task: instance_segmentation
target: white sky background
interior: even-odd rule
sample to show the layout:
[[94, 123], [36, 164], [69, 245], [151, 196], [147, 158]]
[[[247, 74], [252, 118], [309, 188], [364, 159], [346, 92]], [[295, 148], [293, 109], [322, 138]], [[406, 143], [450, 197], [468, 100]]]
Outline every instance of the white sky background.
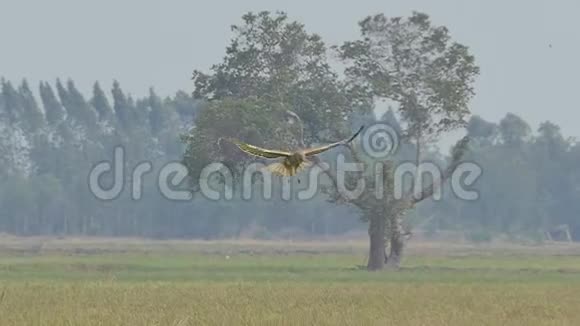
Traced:
[[309, 32], [318, 32], [329, 45], [358, 38], [358, 21], [368, 15], [382, 12], [389, 16], [407, 16], [414, 10], [428, 13], [435, 24], [448, 26], [453, 39], [469, 46], [482, 70], [476, 84], [477, 95], [472, 102], [472, 112], [495, 122], [509, 112], [519, 114], [536, 129], [539, 122], [549, 119], [561, 126], [565, 135], [580, 137], [580, 115], [576, 101], [580, 86], [580, 19], [576, 18], [580, 10], [580, 2], [572, 0], [536, 1], [501, 1], [363, 0], [343, 2], [285, 1], [215, 1], [208, 2], [179, 0], [157, 1], [102, 0], [98, 1], [66, 0], [38, 1], [22, 0], [16, 1], [0, 0], [0, 75], [14, 82], [26, 77], [35, 89], [39, 80], [54, 81], [57, 77], [72, 78], [83, 93], [88, 96], [94, 81], [98, 79], [105, 88], [110, 89], [113, 79], [117, 79], [125, 91], [137, 96], [145, 95], [152, 85], [160, 95], [172, 94], [179, 89], [192, 92], [191, 73], [194, 68], [206, 69], [221, 59], [231, 34], [228, 26], [240, 22], [241, 15], [248, 11], [285, 10], [291, 18], [303, 22]]

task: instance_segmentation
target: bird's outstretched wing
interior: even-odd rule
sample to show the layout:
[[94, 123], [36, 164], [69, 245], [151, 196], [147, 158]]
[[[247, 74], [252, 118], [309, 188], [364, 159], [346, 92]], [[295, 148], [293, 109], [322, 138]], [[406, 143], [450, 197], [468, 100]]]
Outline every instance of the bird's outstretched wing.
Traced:
[[347, 139], [343, 140], [333, 143], [319, 147], [307, 149], [303, 152], [305, 156], [310, 156], [318, 154], [328, 150], [334, 147], [342, 145], [345, 145], [349, 143], [353, 140], [360, 134], [364, 127], [365, 126], [361, 126], [357, 132]]
[[291, 155], [291, 153], [283, 151], [265, 149], [252, 145], [233, 139], [228, 139], [233, 143], [238, 146], [241, 150], [252, 155], [265, 158], [272, 158], [287, 157]]

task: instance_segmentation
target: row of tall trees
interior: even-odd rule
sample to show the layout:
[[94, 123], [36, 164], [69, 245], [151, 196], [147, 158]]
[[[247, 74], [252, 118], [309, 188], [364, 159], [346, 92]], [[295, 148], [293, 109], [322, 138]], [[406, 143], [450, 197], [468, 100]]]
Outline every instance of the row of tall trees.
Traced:
[[[149, 97], [134, 102], [143, 104], [128, 106], [131, 112], [149, 102], [148, 124], [135, 124], [131, 127], [121, 127], [116, 109], [122, 110], [122, 99], [131, 97], [122, 92], [117, 84], [112, 88], [118, 93], [115, 98], [95, 84], [93, 97], [63, 107], [58, 91], [64, 96], [72, 89], [72, 94], [80, 94], [71, 81], [67, 87], [58, 82], [55, 92], [48, 83], [40, 83], [38, 96], [34, 96], [26, 81], [15, 87], [9, 81], [3, 81], [0, 96], [1, 140], [0, 231], [23, 235], [36, 234], [136, 235], [166, 237], [177, 236], [210, 238], [224, 236], [256, 236], [267, 237], [284, 230], [317, 235], [337, 233], [359, 228], [363, 225], [351, 216], [359, 214], [356, 209], [327, 203], [328, 196], [322, 194], [314, 200], [297, 204], [276, 198], [272, 201], [216, 203], [197, 198], [191, 203], [171, 202], [160, 195], [152, 179], [147, 180], [143, 201], [132, 201], [127, 193], [112, 202], [101, 202], [88, 191], [87, 179], [91, 166], [102, 160], [112, 160], [114, 146], [121, 145], [128, 149], [129, 169], [133, 163], [154, 159], [161, 163], [180, 159], [184, 149], [178, 141], [178, 135], [189, 128], [193, 120], [203, 123], [203, 114], [198, 116], [201, 105], [182, 91], [172, 98], [161, 99], [152, 91]], [[545, 121], [535, 132], [524, 119], [512, 114], [508, 114], [495, 124], [476, 116], [469, 121], [467, 129], [471, 142], [465, 159], [479, 164], [485, 173], [474, 186], [481, 196], [477, 201], [468, 202], [459, 200], [445, 187], [442, 201], [429, 201], [418, 207], [409, 223], [430, 230], [480, 230], [492, 233], [541, 236], [542, 232], [563, 224], [570, 226], [574, 239], [580, 234], [579, 218], [580, 178], [580, 147], [576, 141], [561, 134], [558, 125]], [[400, 146], [395, 159], [405, 161], [413, 159], [416, 148], [413, 143], [405, 142]], [[401, 131], [401, 123], [392, 110], [378, 119]], [[352, 127], [375, 121], [374, 114], [353, 115]], [[425, 156], [433, 161], [446, 155], [428, 146]], [[67, 110], [79, 111], [84, 108], [92, 112], [81, 118]], [[94, 134], [86, 138], [80, 134], [91, 125], [95, 126]], [[333, 156], [331, 152], [325, 159], [332, 162]]]
[[[95, 82], [91, 96], [84, 96], [71, 80], [64, 82], [59, 80], [53, 85], [42, 81], [35, 93], [26, 81], [16, 84], [2, 79], [0, 97], [0, 232], [21, 235], [53, 234], [58, 235], [139, 236], [161, 238], [175, 237], [206, 238], [252, 236], [267, 238], [274, 234], [329, 234], [345, 232], [357, 227], [358, 223], [349, 216], [349, 212], [327, 203], [322, 199], [298, 205], [280, 199], [270, 202], [255, 203], [242, 200], [227, 202], [215, 202], [197, 195], [192, 201], [176, 201], [165, 198], [159, 188], [157, 177], [161, 168], [167, 163], [181, 160], [185, 148], [179, 137], [194, 126], [194, 121], [202, 121], [201, 104], [190, 95], [181, 91], [170, 97], [161, 98], [151, 89], [148, 96], [136, 99], [122, 90], [116, 81], [108, 91]], [[112, 200], [102, 201], [91, 192], [88, 182], [90, 171], [99, 162], [106, 161], [113, 164], [114, 149], [121, 146], [125, 152], [124, 189], [120, 196]], [[154, 169], [145, 175], [141, 200], [132, 199], [132, 172], [137, 165], [149, 161]], [[102, 176], [102, 189], [109, 189], [112, 185], [112, 173]], [[302, 212], [297, 219], [291, 212]], [[281, 207], [288, 207], [281, 213], [276, 213]], [[195, 154], [203, 158], [205, 152]]]
[[481, 165], [483, 173], [473, 188], [479, 192], [479, 199], [474, 201], [462, 201], [447, 190], [441, 203], [427, 203], [423, 209], [424, 216], [430, 219], [424, 223], [426, 227], [432, 229], [464, 229], [486, 233], [502, 233], [514, 236], [526, 236], [533, 239], [541, 240], [545, 233], [562, 226], [567, 226], [571, 231], [571, 236], [576, 240], [580, 239], [580, 144], [574, 139], [563, 136], [558, 125], [548, 121], [541, 123], [535, 132], [525, 120], [509, 112], [499, 123], [489, 122], [475, 115], [470, 121], [467, 130], [472, 142], [470, 150], [466, 155], [466, 159]]
[[[37, 234], [155, 234], [158, 225], [162, 226], [167, 222], [154, 217], [170, 207], [159, 198], [134, 204], [129, 199], [129, 194], [125, 192], [120, 200], [113, 202], [101, 202], [89, 191], [88, 178], [91, 168], [101, 160], [111, 161], [115, 147], [122, 147], [125, 151], [125, 166], [128, 172], [139, 162], [147, 161], [157, 163], [179, 159], [183, 149], [178, 140], [179, 134], [191, 125], [197, 109], [197, 103], [187, 93], [179, 92], [173, 97], [162, 99], [151, 89], [147, 97], [136, 99], [122, 90], [118, 82], [114, 82], [111, 91], [104, 91], [98, 83], [94, 84], [92, 96], [86, 99], [72, 81], [62, 82], [58, 79], [54, 87], [45, 82], [41, 82], [36, 97], [26, 81], [17, 86], [2, 79], [0, 97], [0, 231], [24, 235]], [[155, 189], [152, 185], [144, 192], [150, 196]], [[107, 178], [103, 178], [104, 188], [108, 187]]]

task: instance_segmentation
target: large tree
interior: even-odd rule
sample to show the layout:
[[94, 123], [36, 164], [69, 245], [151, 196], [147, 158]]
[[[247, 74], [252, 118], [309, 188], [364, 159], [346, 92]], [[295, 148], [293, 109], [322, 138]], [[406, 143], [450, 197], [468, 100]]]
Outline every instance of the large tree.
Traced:
[[[307, 146], [313, 143], [340, 139], [349, 131], [353, 109], [365, 114], [372, 108], [372, 89], [360, 80], [352, 78], [355, 67], [348, 68], [349, 82], [341, 82], [326, 60], [326, 48], [318, 36], [306, 33], [301, 24], [289, 21], [284, 13], [263, 12], [256, 15], [251, 13], [243, 16], [244, 25], [233, 26], [234, 36], [226, 51], [226, 56], [222, 62], [213, 66], [211, 75], [195, 71], [193, 77], [195, 88], [194, 95], [206, 101], [207, 105], [197, 116], [195, 129], [183, 137], [188, 146], [184, 161], [196, 181], [203, 165], [217, 159], [243, 164], [245, 156], [236, 151], [221, 146], [220, 139], [235, 137], [257, 145], [282, 147]], [[372, 200], [372, 182], [367, 182], [369, 186], [362, 198], [350, 199], [339, 191], [337, 177], [327, 170], [334, 199], [353, 204], [360, 208], [370, 225], [371, 247], [369, 270], [380, 269], [384, 263], [385, 237], [387, 221], [395, 230], [391, 235], [391, 245], [396, 246], [391, 256], [398, 263], [402, 250], [401, 216], [417, 202], [433, 194], [433, 186], [422, 189], [418, 197], [400, 199]], [[441, 119], [434, 123], [435, 105], [427, 108], [416, 106], [415, 110], [425, 112], [425, 121], [417, 122], [418, 125], [450, 129], [456, 120], [449, 118], [463, 113], [449, 113], [446, 120]], [[385, 164], [382, 173], [388, 187], [392, 186], [393, 172], [392, 165]], [[442, 103], [451, 103], [455, 108], [443, 107], [452, 111], [467, 110], [460, 102], [447, 98], [438, 100]], [[459, 161], [464, 145], [463, 141], [455, 153], [449, 169], [453, 169]], [[351, 146], [351, 157], [356, 161], [364, 163], [358, 150]], [[370, 181], [378, 179], [372, 170], [361, 174]], [[406, 122], [411, 124], [407, 131], [415, 127], [409, 113]], [[404, 101], [414, 97], [405, 97], [401, 91], [397, 99]], [[375, 82], [372, 76], [366, 76], [368, 83]], [[283, 116], [290, 117], [291, 126], [284, 120]], [[349, 180], [351, 184], [357, 176], [352, 174]], [[376, 94], [387, 91], [376, 88]], [[380, 255], [380, 261], [376, 261], [377, 251]]]
[[[309, 33], [302, 24], [291, 20], [282, 12], [245, 13], [241, 23], [232, 27], [233, 36], [227, 48], [225, 58], [213, 66], [209, 72], [194, 71], [193, 78], [195, 89], [192, 95], [204, 104], [195, 117], [195, 125], [183, 138], [186, 143], [185, 163], [194, 182], [198, 181], [200, 170], [210, 162], [224, 162], [236, 173], [253, 159], [224, 140], [233, 137], [260, 146], [285, 149], [308, 146], [342, 139], [351, 133], [349, 119], [353, 112], [370, 112], [370, 106], [363, 106], [352, 97], [348, 87], [331, 68], [327, 55], [327, 47], [318, 35]], [[252, 218], [268, 229], [299, 225], [303, 221], [311, 225], [310, 229], [333, 209], [332, 205], [324, 202], [324, 194], [319, 194], [319, 199], [309, 203], [287, 203], [277, 196], [269, 202], [252, 200], [253, 208], [261, 207], [269, 216], [260, 218], [260, 209], [254, 209]], [[295, 216], [298, 210], [303, 210], [311, 205], [326, 208], [325, 213], [314, 217], [311, 210], [301, 216]], [[235, 216], [228, 217], [227, 225], [241, 225], [248, 219], [243, 212], [237, 212]], [[341, 211], [334, 216], [338, 222], [343, 221], [349, 217]], [[287, 207], [281, 213], [271, 214], [273, 207]], [[211, 218], [212, 224], [220, 224], [223, 218]], [[302, 117], [304, 124], [296, 123], [295, 117]], [[232, 205], [222, 204], [219, 209], [227, 209]], [[237, 201], [237, 208], [245, 203]]]
[[468, 102], [474, 94], [473, 82], [479, 71], [474, 58], [469, 52], [467, 46], [453, 42], [446, 27], [432, 25], [428, 16], [423, 13], [414, 12], [409, 18], [395, 17], [389, 18], [382, 14], [367, 17], [359, 22], [361, 36], [360, 40], [346, 42], [338, 48], [340, 56], [347, 65], [346, 72], [347, 76], [374, 97], [390, 100], [396, 104], [401, 117], [406, 124], [405, 135], [416, 142], [417, 160], [419, 162], [422, 142], [435, 140], [443, 132], [462, 127], [467, 123], [465, 119], [469, 114]]
[[256, 98], [271, 103], [276, 103], [290, 108], [304, 119], [306, 125], [304, 130], [307, 143], [326, 141], [344, 136], [347, 129], [344, 121], [352, 110], [352, 100], [344, 90], [344, 86], [331, 68], [327, 58], [327, 47], [318, 35], [307, 32], [303, 24], [290, 20], [284, 12], [271, 13], [265, 11], [258, 13], [248, 13], [242, 16], [242, 24], [232, 26], [233, 37], [226, 49], [226, 55], [222, 62], [212, 66], [211, 73], [207, 74], [197, 70], [192, 74], [195, 87], [194, 97], [210, 101], [219, 101], [227, 98], [240, 99]]
[[[339, 55], [347, 65], [346, 74], [356, 87], [368, 93], [369, 97], [387, 100], [397, 105], [399, 113], [405, 125], [403, 132], [404, 136], [415, 141], [416, 147], [417, 179], [421, 173], [420, 169], [421, 155], [424, 142], [436, 140], [441, 133], [463, 127], [466, 123], [465, 119], [469, 114], [468, 102], [474, 94], [473, 83], [479, 70], [473, 57], [466, 46], [452, 41], [446, 27], [432, 25], [427, 14], [415, 12], [408, 18], [397, 17], [389, 18], [382, 14], [367, 17], [360, 22], [361, 39], [347, 42], [337, 48]], [[385, 219], [389, 224], [387, 235], [390, 240], [390, 260], [396, 267], [400, 263], [404, 238], [401, 234], [401, 219], [405, 212], [419, 201], [432, 194], [433, 189], [418, 189], [416, 181], [413, 186], [414, 199], [407, 198], [390, 203], [386, 213], [375, 214], [370, 220], [371, 245], [376, 251], [371, 250], [368, 269], [381, 269], [383, 265], [382, 241]], [[464, 151], [466, 142], [462, 141], [456, 149], [451, 162], [443, 178], [450, 176]], [[371, 203], [371, 207], [376, 207], [378, 203]], [[392, 172], [385, 170], [385, 176]]]
[[[185, 162], [194, 176], [199, 172], [193, 167], [203, 165], [202, 159], [210, 160], [220, 159], [242, 162], [244, 157], [233, 151], [224, 151], [219, 142], [221, 138], [234, 137], [259, 145], [293, 147], [340, 139], [350, 132], [346, 121], [353, 110], [353, 104], [346, 87], [328, 63], [326, 46], [319, 36], [307, 32], [302, 24], [290, 20], [284, 12], [272, 13], [266, 11], [255, 14], [250, 12], [242, 16], [242, 24], [232, 26], [233, 37], [226, 49], [226, 55], [223, 61], [211, 67], [211, 74], [195, 70], [193, 74], [194, 87], [194, 98], [203, 100], [206, 104], [204, 109], [197, 115], [195, 128], [185, 138], [188, 144], [188, 151]], [[305, 123], [304, 129], [287, 124], [288, 110], [300, 115]]]

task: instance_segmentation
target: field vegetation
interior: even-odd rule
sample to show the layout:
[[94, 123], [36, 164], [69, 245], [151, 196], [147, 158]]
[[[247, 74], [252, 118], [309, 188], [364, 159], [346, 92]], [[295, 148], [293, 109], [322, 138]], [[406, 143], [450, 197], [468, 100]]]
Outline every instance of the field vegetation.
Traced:
[[365, 270], [364, 242], [276, 243], [247, 241], [213, 242], [119, 240], [24, 240], [13, 238], [1, 242], [0, 250], [0, 325], [576, 325], [580, 324], [580, 248], [573, 246], [481, 246], [414, 243], [401, 269], [370, 273]]

